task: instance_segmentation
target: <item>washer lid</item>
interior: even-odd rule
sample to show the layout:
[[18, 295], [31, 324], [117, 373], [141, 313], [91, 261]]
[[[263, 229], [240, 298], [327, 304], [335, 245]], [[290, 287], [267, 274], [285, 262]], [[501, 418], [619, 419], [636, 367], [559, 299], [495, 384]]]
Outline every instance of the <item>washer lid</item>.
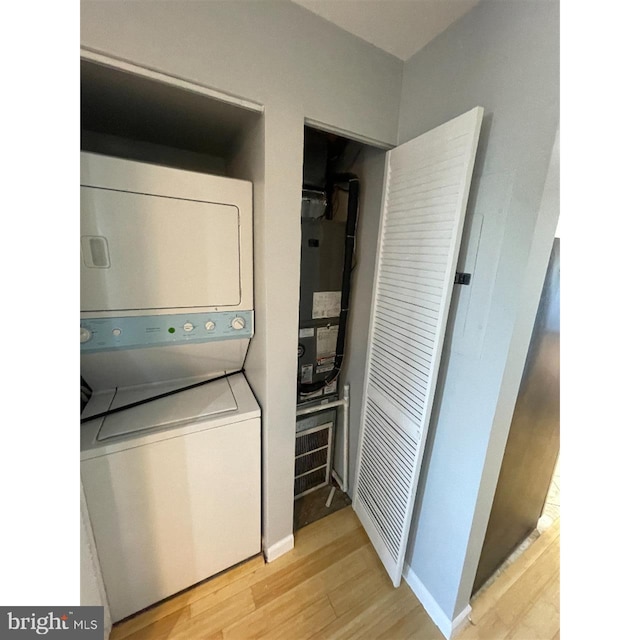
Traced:
[[[119, 436], [129, 435], [152, 429], [159, 429], [202, 420], [215, 415], [236, 411], [238, 406], [227, 379], [223, 379], [184, 391], [120, 412], [108, 416], [104, 419], [96, 440], [102, 441]], [[117, 389], [111, 408], [117, 408], [150, 397], [171, 391], [185, 384], [169, 383], [144, 385]]]

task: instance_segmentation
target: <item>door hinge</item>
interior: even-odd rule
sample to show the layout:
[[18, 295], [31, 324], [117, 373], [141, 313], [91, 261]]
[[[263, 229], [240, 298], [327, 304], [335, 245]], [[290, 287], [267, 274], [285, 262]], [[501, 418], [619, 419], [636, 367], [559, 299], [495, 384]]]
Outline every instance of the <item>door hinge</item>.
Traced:
[[469, 273], [456, 272], [454, 280], [454, 284], [469, 285], [470, 283], [471, 278], [471, 274]]

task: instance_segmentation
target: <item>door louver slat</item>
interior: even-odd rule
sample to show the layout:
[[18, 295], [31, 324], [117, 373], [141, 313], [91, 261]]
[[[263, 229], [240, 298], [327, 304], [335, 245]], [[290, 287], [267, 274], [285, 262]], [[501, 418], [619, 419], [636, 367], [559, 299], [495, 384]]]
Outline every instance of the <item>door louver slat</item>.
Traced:
[[395, 358], [396, 360], [405, 362], [417, 373], [428, 374], [429, 368], [425, 358], [428, 354], [420, 354], [414, 348], [409, 352], [399, 353], [397, 347], [397, 341], [395, 344], [390, 338], [385, 340], [382, 336], [377, 336], [372, 343], [372, 347], [378, 347], [388, 352], [389, 356]]
[[378, 319], [380, 323], [387, 325], [389, 329], [396, 331], [398, 335], [410, 341], [414, 341], [419, 345], [432, 348], [434, 342], [433, 337], [433, 333], [429, 334], [425, 332], [415, 330], [414, 328], [404, 327], [400, 328], [392, 322], [389, 322], [382, 313], [380, 313]]
[[389, 152], [387, 160], [371, 318], [354, 501], [354, 508], [395, 585], [400, 583], [418, 477], [434, 395], [469, 188], [483, 110], [477, 108]]
[[430, 280], [425, 278], [421, 278], [416, 274], [409, 274], [403, 273], [401, 281], [398, 277], [399, 274], [393, 272], [391, 266], [387, 270], [388, 275], [384, 277], [381, 276], [380, 281], [392, 285], [400, 281], [406, 284], [421, 288], [424, 293], [441, 296], [442, 286], [436, 279]]

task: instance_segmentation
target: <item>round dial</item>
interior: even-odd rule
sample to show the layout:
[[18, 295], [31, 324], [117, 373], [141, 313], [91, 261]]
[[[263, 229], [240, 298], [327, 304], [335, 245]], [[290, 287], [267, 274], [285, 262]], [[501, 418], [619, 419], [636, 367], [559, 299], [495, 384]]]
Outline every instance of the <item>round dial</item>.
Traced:
[[80, 341], [81, 343], [85, 343], [91, 339], [92, 337], [92, 333], [90, 330], [83, 327], [80, 327]]
[[194, 327], [193, 323], [187, 322], [183, 325], [183, 328], [185, 332], [189, 332], [193, 331]]
[[122, 332], [121, 329], [117, 328], [114, 328], [112, 331], [112, 335], [116, 337], [120, 336]]
[[215, 329], [215, 323], [211, 321], [207, 321], [205, 324], [205, 328], [207, 331], [211, 331]]
[[238, 316], [234, 318], [231, 322], [231, 324], [232, 328], [236, 330], [240, 330], [244, 328], [245, 326], [245, 322], [244, 318]]

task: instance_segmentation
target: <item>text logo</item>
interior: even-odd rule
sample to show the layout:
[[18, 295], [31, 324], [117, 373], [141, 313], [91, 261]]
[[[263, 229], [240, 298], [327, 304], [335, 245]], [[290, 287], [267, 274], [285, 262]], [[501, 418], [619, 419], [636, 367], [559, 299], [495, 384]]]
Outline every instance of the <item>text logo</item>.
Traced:
[[45, 637], [54, 639], [63, 638], [89, 640], [103, 640], [104, 612], [103, 607], [97, 606], [78, 606], [69, 608], [55, 607], [0, 607], [0, 640], [10, 639], [14, 640]]

